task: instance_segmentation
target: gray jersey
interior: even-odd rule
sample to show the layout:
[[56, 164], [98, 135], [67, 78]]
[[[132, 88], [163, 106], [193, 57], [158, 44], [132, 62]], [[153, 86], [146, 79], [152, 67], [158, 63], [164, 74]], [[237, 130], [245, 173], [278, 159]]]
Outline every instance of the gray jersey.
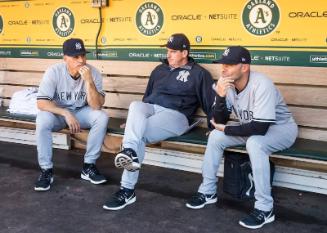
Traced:
[[269, 122], [277, 124], [281, 124], [292, 121], [294, 122], [292, 115], [287, 106], [280, 92], [276, 87], [273, 82], [262, 73], [254, 72], [250, 72], [249, 80], [247, 84], [246, 88], [237, 94], [235, 89], [229, 89], [227, 93], [226, 99], [227, 107], [234, 113], [241, 124], [248, 123], [252, 121], [263, 122]]
[[[85, 84], [84, 80], [81, 77], [75, 80], [71, 77], [68, 71], [66, 63], [60, 63], [52, 66], [47, 69], [40, 84], [37, 99], [44, 99], [54, 101], [59, 107], [66, 108], [73, 110], [80, 108], [87, 105], [87, 98]], [[87, 66], [91, 69], [91, 72], [95, 86], [97, 90], [100, 94], [104, 96], [105, 94], [102, 89], [102, 77], [99, 71], [94, 67], [88, 64]]]

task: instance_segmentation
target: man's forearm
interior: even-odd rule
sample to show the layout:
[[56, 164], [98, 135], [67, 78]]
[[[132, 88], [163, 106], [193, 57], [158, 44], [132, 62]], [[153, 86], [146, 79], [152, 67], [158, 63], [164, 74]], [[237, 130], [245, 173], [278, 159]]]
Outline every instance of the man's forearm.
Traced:
[[86, 83], [87, 101], [89, 106], [94, 109], [101, 109], [105, 101], [105, 100], [104, 96], [99, 93], [96, 88], [93, 82], [91, 83], [86, 82]]
[[48, 100], [37, 100], [37, 107], [42, 111], [47, 111], [58, 115], [65, 116], [65, 115], [67, 111], [66, 109], [59, 107], [52, 101]]
[[225, 124], [229, 119], [230, 112], [228, 110], [226, 105], [226, 101], [225, 97], [220, 97], [218, 94], [216, 97], [216, 103], [213, 110], [213, 116], [216, 123]]
[[224, 130], [225, 134], [231, 136], [244, 136], [246, 137], [254, 135], [265, 135], [268, 130], [271, 123], [267, 122], [260, 122], [252, 121], [250, 122], [242, 125], [236, 126], [226, 126]]

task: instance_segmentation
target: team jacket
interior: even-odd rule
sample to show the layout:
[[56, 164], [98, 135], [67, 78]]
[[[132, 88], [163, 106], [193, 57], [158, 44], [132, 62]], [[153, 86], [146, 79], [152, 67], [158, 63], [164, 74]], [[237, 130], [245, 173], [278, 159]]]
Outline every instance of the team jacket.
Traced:
[[211, 119], [212, 113], [212, 107], [214, 102], [215, 94], [212, 88], [214, 82], [210, 73], [206, 70], [194, 62], [193, 58], [189, 58], [189, 62], [184, 66], [179, 68], [173, 68], [168, 65], [167, 59], [163, 60], [161, 65], [157, 66], [152, 72], [142, 101], [146, 103], [156, 104], [168, 108], [176, 110], [184, 114], [190, 121], [197, 108], [201, 106], [203, 110], [207, 115], [208, 119]]

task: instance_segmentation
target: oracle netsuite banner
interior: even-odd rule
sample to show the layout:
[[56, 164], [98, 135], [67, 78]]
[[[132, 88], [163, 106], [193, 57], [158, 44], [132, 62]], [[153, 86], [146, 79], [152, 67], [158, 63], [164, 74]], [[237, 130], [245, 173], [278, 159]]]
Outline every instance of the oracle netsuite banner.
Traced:
[[156, 61], [165, 56], [165, 49], [161, 47], [173, 33], [180, 32], [185, 33], [191, 41], [191, 55], [200, 62], [209, 63], [220, 56], [225, 47], [232, 45], [241, 45], [246, 47], [251, 51], [253, 64], [276, 65], [317, 66], [327, 66], [327, 0], [300, 1], [278, 0], [214, 0], [191, 1], [183, 0], [159, 0], [155, 1], [125, 0], [110, 0], [108, 7], [100, 8], [92, 8], [89, 0], [55, 0], [49, 1], [36, 0], [32, 1], [0, 1], [0, 57], [19, 57], [58, 58], [62, 56], [61, 45], [67, 38], [76, 37], [83, 38], [87, 47], [93, 53], [89, 54], [89, 59], [116, 60]]

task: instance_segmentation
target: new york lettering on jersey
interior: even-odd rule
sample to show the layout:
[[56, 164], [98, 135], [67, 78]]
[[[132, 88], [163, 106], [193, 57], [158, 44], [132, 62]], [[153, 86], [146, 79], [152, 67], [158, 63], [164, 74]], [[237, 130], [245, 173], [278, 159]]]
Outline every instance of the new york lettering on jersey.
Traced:
[[[87, 105], [87, 95], [83, 79], [81, 77], [77, 79], [73, 79], [68, 72], [67, 68], [65, 63], [60, 63], [54, 65], [48, 69], [43, 78], [41, 84], [39, 88], [38, 99], [44, 99], [51, 100], [55, 101], [58, 106], [67, 108], [73, 110]], [[99, 93], [104, 95], [103, 90], [102, 92], [101, 74], [95, 70], [92, 66], [88, 65], [91, 69], [93, 78], [94, 78], [94, 83]]]
[[81, 91], [73, 92], [66, 92], [68, 91], [63, 92], [55, 93], [54, 100], [63, 101], [72, 101], [70, 100], [79, 101], [81, 100], [85, 101], [86, 99], [86, 92], [82, 90]]

